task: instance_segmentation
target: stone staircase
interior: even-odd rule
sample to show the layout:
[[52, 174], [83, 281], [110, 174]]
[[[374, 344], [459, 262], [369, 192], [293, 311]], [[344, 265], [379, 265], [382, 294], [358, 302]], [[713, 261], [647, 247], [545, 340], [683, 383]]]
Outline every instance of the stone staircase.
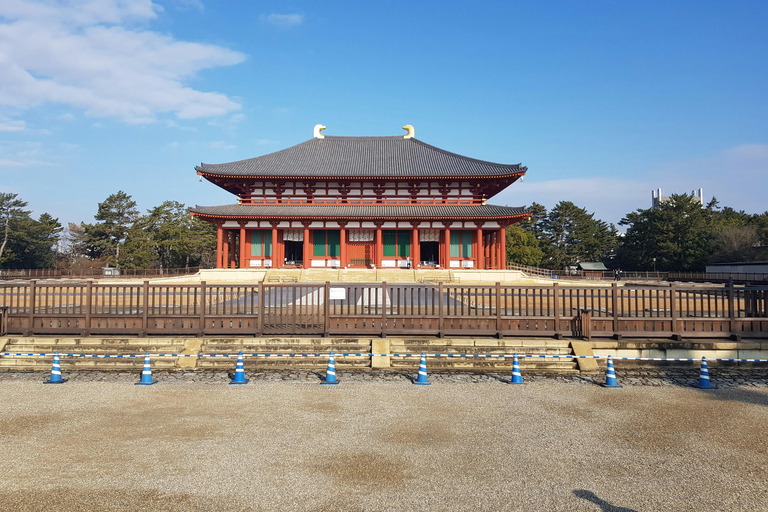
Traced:
[[[244, 357], [244, 367], [275, 370], [286, 369], [306, 370], [311, 369], [321, 370], [326, 368], [328, 357], [302, 357], [301, 354], [327, 354], [333, 349], [336, 368], [348, 369], [353, 368], [369, 368], [371, 365], [369, 356], [342, 356], [336, 354], [349, 353], [368, 354], [371, 348], [371, 338], [252, 338], [208, 340], [201, 348], [201, 354], [230, 354], [237, 355], [238, 351], [248, 354], [273, 354], [268, 357]], [[231, 356], [226, 358], [212, 357], [198, 358], [197, 369], [225, 370], [234, 368], [235, 362]], [[289, 354], [299, 354], [293, 358]], [[276, 354], [286, 354], [284, 357]]]
[[[140, 372], [143, 365], [143, 354], [203, 354], [229, 357], [152, 357], [152, 368], [160, 370], [234, 370], [238, 351], [248, 354], [272, 354], [268, 357], [244, 357], [244, 367], [251, 369], [276, 370], [305, 369], [324, 370], [327, 364], [327, 357], [302, 357], [301, 354], [327, 354], [333, 349], [337, 368], [365, 370], [373, 365], [369, 353], [412, 354], [412, 357], [389, 357], [387, 361], [380, 361], [393, 370], [412, 370], [418, 367], [420, 352], [431, 354], [493, 354], [527, 354], [574, 355], [569, 342], [547, 339], [446, 338], [410, 338], [392, 339], [339, 337], [319, 338], [312, 337], [170, 338], [69, 337], [41, 337], [0, 337], [0, 352], [19, 353], [23, 355], [0, 356], [0, 371], [29, 371], [50, 372], [54, 351], [60, 352], [60, 362], [63, 371], [86, 370], [128, 370]], [[427, 366], [431, 371], [442, 370], [508, 372], [512, 370], [513, 358], [487, 358], [429, 357]], [[520, 358], [521, 370], [551, 373], [580, 373], [574, 359]], [[70, 357], [67, 353], [93, 355], [110, 355], [110, 358]], [[45, 353], [51, 356], [26, 356], [27, 353]], [[118, 355], [138, 355], [134, 358], [119, 358]], [[344, 353], [361, 355], [342, 356]]]
[[458, 281], [452, 270], [446, 269], [358, 269], [344, 268], [340, 269], [320, 268], [309, 268], [305, 269], [271, 269], [267, 271], [264, 279], [266, 283], [301, 282], [323, 283], [327, 281], [337, 283], [379, 283], [383, 282], [392, 283], [450, 283]]
[[[54, 352], [59, 351], [62, 370], [140, 370], [143, 366], [143, 357], [129, 358], [118, 358], [117, 355], [134, 355], [147, 353], [186, 353], [184, 340], [169, 338], [156, 338], [42, 337], [8, 337], [5, 344], [0, 338], [0, 352], [25, 353], [40, 353], [51, 354], [51, 356], [37, 356], [13, 355], [0, 357], [0, 370], [33, 371], [50, 371]], [[164, 369], [172, 369], [176, 367], [178, 358], [164, 357], [152, 361], [153, 368]], [[76, 357], [69, 357], [62, 355], [67, 353], [93, 355], [110, 355], [110, 358]]]
[[[390, 352], [397, 353], [421, 354], [421, 352], [460, 355], [482, 354], [499, 355], [527, 354], [536, 355], [574, 355], [569, 341], [547, 340], [526, 340], [512, 339], [496, 340], [484, 338], [472, 339], [449, 339], [439, 340], [444, 346], [436, 346], [434, 340], [426, 340], [415, 338], [400, 340], [390, 345]], [[513, 357], [498, 358], [450, 357], [431, 357], [428, 366], [433, 370], [511, 371], [513, 364]], [[521, 371], [537, 371], [549, 373], [579, 373], [578, 365], [574, 359], [549, 359], [520, 357], [519, 362]], [[418, 358], [401, 358], [392, 358], [391, 368], [408, 368], [418, 364]]]

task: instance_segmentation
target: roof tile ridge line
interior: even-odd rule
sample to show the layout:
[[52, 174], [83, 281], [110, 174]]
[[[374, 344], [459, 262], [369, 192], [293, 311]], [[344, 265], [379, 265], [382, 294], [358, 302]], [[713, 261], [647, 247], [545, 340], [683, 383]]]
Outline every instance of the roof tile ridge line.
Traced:
[[377, 136], [373, 135], [355, 136], [331, 135], [325, 135], [325, 140], [337, 140], [335, 139], [344, 140], [348, 140], [352, 139], [359, 140], [365, 139], [392, 140], [403, 139], [403, 135], [387, 135]]
[[[363, 205], [353, 204], [336, 204], [326, 205], [304, 204], [245, 204], [236, 203], [225, 205], [203, 206], [197, 205], [189, 210], [192, 212], [203, 213], [198, 210], [201, 208], [225, 208], [229, 207], [246, 208], [252, 207], [257, 208], [276, 209], [282, 207], [298, 208], [298, 211], [312, 209], [318, 210], [335, 208], [338, 209], [350, 208], [355, 209], [365, 208], [372, 209], [388, 209], [401, 210], [412, 207], [426, 208], [430, 210], [441, 209], [480, 209], [499, 208], [507, 210], [517, 210], [521, 212], [514, 215], [530, 213], [530, 210], [524, 206], [510, 206], [486, 204], [474, 204], [470, 205], [464, 204], [410, 205], [405, 205], [367, 204]], [[208, 213], [208, 215], [236, 215], [234, 214], [214, 214]], [[264, 212], [262, 215], [271, 215]]]
[[411, 139], [412, 142], [420, 144], [429, 148], [445, 154], [457, 157], [461, 159], [487, 164], [494, 166], [513, 167], [517, 166], [520, 170], [520, 172], [527, 172], [527, 167], [522, 165], [522, 163], [512, 164], [506, 164], [488, 161], [459, 154], [437, 147], [415, 138]]
[[[207, 164], [202, 161], [200, 166], [195, 166], [195, 170], [201, 171], [203, 170], [201, 166], [207, 166], [211, 167], [216, 166], [222, 166], [236, 164], [243, 162], [246, 162], [258, 159], [264, 157], [281, 153], [293, 149], [297, 147], [305, 144], [310, 143], [316, 139], [313, 138], [288, 147], [280, 150], [249, 158], [244, 159], [236, 161], [220, 163], [216, 164]], [[238, 175], [232, 177], [240, 177]]]
[[[497, 218], [531, 217], [530, 212], [524, 212], [510, 213], [502, 215], [481, 215], [466, 217], [470, 219], [486, 219], [493, 220]], [[242, 214], [220, 213], [190, 212], [194, 214], [206, 217], [225, 218], [230, 219], [249, 218], [247, 214], [244, 217]], [[432, 219], [458, 219], [467, 216], [465, 215], [452, 214], [449, 212], [444, 215], [439, 217], [420, 215], [412, 215], [408, 217], [427, 220]], [[279, 214], [280, 215], [266, 214], [250, 217], [251, 218], [287, 219], [308, 218], [301, 215]], [[371, 219], [383, 218], [402, 219], [396, 214], [389, 214], [377, 212], [375, 215], [361, 216], [360, 219], [370, 220]], [[334, 220], [339, 215], [333, 215], [326, 217], [322, 215], [315, 215], [313, 218]]]

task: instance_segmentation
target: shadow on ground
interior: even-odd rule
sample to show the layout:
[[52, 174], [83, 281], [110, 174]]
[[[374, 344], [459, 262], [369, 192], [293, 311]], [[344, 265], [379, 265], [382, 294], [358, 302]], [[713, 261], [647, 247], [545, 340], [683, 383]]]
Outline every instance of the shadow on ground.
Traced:
[[743, 387], [731, 387], [726, 388], [707, 390], [701, 390], [714, 400], [729, 401], [735, 401], [744, 403], [768, 406], [768, 393], [758, 391]]
[[600, 498], [594, 493], [587, 490], [579, 489], [573, 491], [573, 494], [579, 498], [597, 504], [602, 512], [638, 512], [637, 510], [629, 508], [614, 505]]

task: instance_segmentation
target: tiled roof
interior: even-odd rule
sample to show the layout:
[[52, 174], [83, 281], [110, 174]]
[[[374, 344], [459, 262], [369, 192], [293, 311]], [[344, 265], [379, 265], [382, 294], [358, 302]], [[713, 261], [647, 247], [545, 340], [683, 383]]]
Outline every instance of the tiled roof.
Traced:
[[199, 173], [222, 176], [308, 177], [484, 177], [505, 176], [525, 172], [527, 168], [519, 164], [499, 164], [475, 159], [448, 152], [415, 139], [405, 139], [401, 136], [381, 137], [354, 137], [326, 136], [322, 139], [314, 138], [283, 150], [254, 158], [223, 164], [202, 164], [195, 168]]
[[490, 219], [509, 218], [527, 214], [527, 209], [520, 207], [511, 207], [491, 205], [251, 205], [233, 204], [220, 206], [197, 206], [190, 211], [202, 216], [248, 218], [287, 218], [320, 219], [330, 218], [363, 219], [410, 218], [418, 219], [469, 218], [486, 218]]

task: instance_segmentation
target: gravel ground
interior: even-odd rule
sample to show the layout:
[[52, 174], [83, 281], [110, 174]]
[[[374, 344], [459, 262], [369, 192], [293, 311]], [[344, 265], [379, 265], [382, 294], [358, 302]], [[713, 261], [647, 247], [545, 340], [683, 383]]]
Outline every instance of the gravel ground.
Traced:
[[605, 389], [593, 384], [604, 377], [524, 375], [526, 386], [505, 385], [506, 374], [430, 374], [431, 387], [412, 386], [413, 373], [339, 372], [340, 386], [319, 386], [321, 372], [265, 372], [249, 374], [249, 386], [227, 386], [227, 372], [154, 373], [160, 383], [152, 387], [133, 386], [137, 372], [70, 372], [65, 386], [43, 386], [41, 373], [0, 373], [0, 443], [0, 510], [89, 510], [237, 511], [256, 510], [513, 510], [539, 511], [768, 510], [768, 390], [764, 373], [734, 369], [726, 386], [725, 368], [712, 378], [722, 389], [706, 392], [686, 386], [698, 373], [682, 370], [637, 370], [618, 375], [623, 390]]

